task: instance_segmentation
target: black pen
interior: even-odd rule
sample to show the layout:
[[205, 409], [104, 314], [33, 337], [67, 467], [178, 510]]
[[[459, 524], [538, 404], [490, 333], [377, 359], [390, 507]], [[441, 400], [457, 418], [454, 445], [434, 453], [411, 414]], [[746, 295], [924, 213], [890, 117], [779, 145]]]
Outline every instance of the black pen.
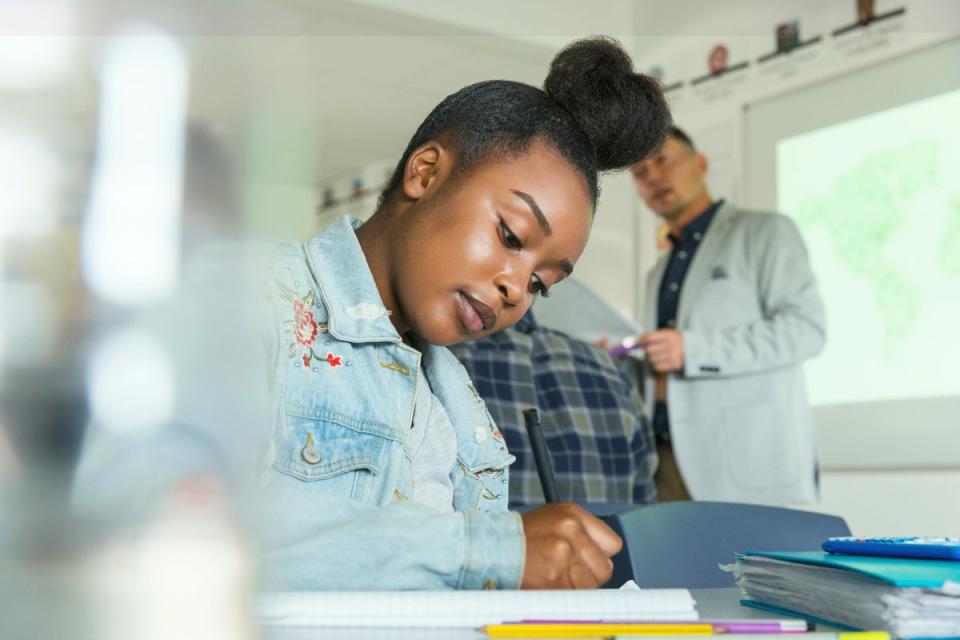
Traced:
[[535, 407], [523, 411], [526, 429], [528, 434], [535, 463], [546, 503], [559, 502], [556, 483], [553, 468], [541, 426], [539, 412]]

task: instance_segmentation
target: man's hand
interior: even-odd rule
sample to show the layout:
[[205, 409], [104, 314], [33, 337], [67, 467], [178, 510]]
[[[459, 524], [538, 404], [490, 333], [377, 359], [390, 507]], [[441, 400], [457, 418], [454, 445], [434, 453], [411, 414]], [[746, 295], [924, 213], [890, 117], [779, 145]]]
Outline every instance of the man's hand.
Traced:
[[638, 340], [645, 350], [646, 357], [656, 373], [665, 373], [683, 370], [684, 366], [684, 344], [682, 332], [674, 329], [662, 329], [641, 335]]
[[572, 588], [579, 589], [596, 588], [606, 583], [612, 575], [613, 565], [610, 558], [622, 549], [622, 540], [604, 523], [578, 506], [567, 503], [552, 503], [522, 514], [526, 548], [525, 568], [521, 588], [528, 589]]

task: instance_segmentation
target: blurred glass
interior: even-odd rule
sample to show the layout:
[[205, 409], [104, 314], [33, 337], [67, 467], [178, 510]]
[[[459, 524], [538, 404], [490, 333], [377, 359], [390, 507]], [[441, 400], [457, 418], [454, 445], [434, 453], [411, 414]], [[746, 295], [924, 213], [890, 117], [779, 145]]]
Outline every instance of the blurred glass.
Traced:
[[[250, 348], [256, 307], [249, 305], [252, 277], [242, 251], [243, 209], [229, 155], [216, 135], [187, 115], [192, 62], [188, 40], [150, 19], [158, 8], [55, 1], [0, 3], [0, 282], [0, 578], [0, 637], [141, 638], [242, 638], [251, 636], [249, 599], [252, 587], [249, 485], [266, 408], [258, 394], [263, 367]], [[190, 11], [172, 14], [190, 22]]]
[[177, 286], [181, 200], [186, 109], [186, 89], [189, 78], [184, 51], [175, 39], [150, 25], [127, 25], [107, 40], [100, 64], [100, 116], [90, 198], [84, 222], [82, 263], [86, 285], [101, 299], [123, 305], [140, 305], [169, 296]]

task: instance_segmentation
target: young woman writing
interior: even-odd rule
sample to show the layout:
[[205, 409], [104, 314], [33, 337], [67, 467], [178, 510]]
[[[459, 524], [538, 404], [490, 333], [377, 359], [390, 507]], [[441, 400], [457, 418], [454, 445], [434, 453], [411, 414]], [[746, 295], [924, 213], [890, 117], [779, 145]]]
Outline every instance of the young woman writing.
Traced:
[[447, 97], [427, 116], [405, 150], [373, 216], [363, 225], [344, 219], [304, 244], [283, 244], [273, 262], [271, 306], [277, 332], [271, 386], [279, 409], [266, 494], [271, 514], [267, 522], [264, 575], [270, 587], [290, 589], [593, 588], [608, 580], [621, 540], [603, 523], [572, 504], [551, 504], [521, 515], [507, 511], [508, 468], [513, 459], [465, 373], [445, 345], [490, 334], [518, 322], [537, 295], [545, 295], [571, 273], [586, 244], [598, 197], [598, 172], [628, 166], [640, 160], [662, 140], [671, 118], [656, 81], [633, 72], [630, 58], [614, 40], [597, 38], [575, 42], [556, 55], [543, 89], [516, 82], [492, 81], [470, 85]]

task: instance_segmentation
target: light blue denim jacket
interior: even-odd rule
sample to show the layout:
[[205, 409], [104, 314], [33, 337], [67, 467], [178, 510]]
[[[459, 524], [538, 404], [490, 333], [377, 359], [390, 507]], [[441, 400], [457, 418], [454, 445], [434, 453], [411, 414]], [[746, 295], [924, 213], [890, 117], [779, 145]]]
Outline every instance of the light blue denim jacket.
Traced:
[[[263, 576], [269, 589], [441, 589], [518, 588], [523, 573], [524, 541], [520, 516], [507, 510], [508, 467], [514, 459], [462, 366], [446, 348], [424, 343], [416, 350], [403, 342], [390, 321], [353, 229], [358, 223], [344, 217], [304, 244], [282, 244], [273, 258], [268, 299], [275, 329], [270, 387], [275, 404], [276, 426], [263, 495], [267, 506]], [[413, 478], [407, 442], [412, 420], [418, 370], [420, 366], [455, 427], [458, 444], [457, 464], [452, 473], [455, 513], [444, 514], [412, 501]]]

